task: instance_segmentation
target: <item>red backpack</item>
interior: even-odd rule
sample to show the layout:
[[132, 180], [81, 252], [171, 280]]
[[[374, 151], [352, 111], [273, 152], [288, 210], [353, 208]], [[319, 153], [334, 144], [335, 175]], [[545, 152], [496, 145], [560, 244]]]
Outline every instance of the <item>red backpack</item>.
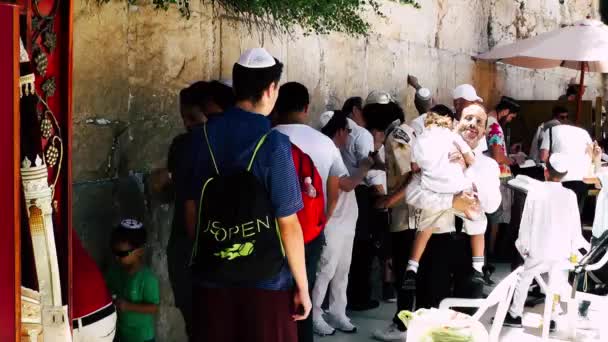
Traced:
[[[305, 153], [292, 143], [292, 156], [302, 193], [302, 197], [304, 208], [297, 213], [298, 218], [303, 231], [304, 241], [307, 244], [317, 238], [324, 228], [326, 223], [325, 208], [325, 203], [322, 180], [310, 156]], [[308, 176], [312, 179], [312, 184], [316, 191], [316, 197], [310, 197], [305, 190], [305, 180]]]

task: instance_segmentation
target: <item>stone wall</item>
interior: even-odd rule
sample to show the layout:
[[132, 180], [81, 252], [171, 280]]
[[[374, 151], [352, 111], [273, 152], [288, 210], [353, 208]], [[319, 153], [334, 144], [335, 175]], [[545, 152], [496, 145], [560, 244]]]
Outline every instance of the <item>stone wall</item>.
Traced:
[[[126, 1], [114, 0], [102, 6], [91, 0], [76, 0], [74, 7], [74, 157], [73, 162], [75, 186], [74, 217], [75, 227], [98, 262], [104, 267], [109, 260], [108, 233], [120, 217], [127, 215], [142, 218], [151, 232], [150, 246], [151, 262], [161, 280], [162, 306], [159, 329], [159, 341], [183, 341], [183, 323], [173, 304], [173, 297], [168, 281], [165, 250], [168, 238], [172, 208], [149, 195], [144, 175], [153, 169], [164, 166], [168, 144], [182, 129], [178, 111], [177, 94], [181, 88], [196, 80], [230, 78], [232, 65], [245, 48], [263, 45], [286, 64], [284, 81], [298, 80], [309, 88], [312, 96], [312, 122], [323, 110], [339, 107], [348, 96], [364, 96], [372, 89], [387, 89], [405, 105], [409, 119], [413, 116], [412, 90], [405, 86], [408, 73], [418, 76], [422, 84], [430, 88], [441, 102], [450, 104], [451, 89], [458, 84], [467, 82], [475, 85], [488, 104], [493, 105], [502, 93], [521, 99], [557, 99], [575, 72], [566, 70], [537, 71], [473, 61], [471, 57], [497, 44], [531, 36], [583, 18], [588, 15], [597, 16], [598, 0], [567, 0], [564, 6], [556, 0], [421, 0], [422, 10], [387, 2], [383, 9], [388, 19], [369, 16], [375, 31], [367, 38], [353, 39], [340, 34], [303, 36], [299, 33], [286, 37], [248, 31], [242, 23], [214, 14], [212, 8], [192, 0], [192, 17], [188, 20], [181, 18], [177, 10], [157, 11], [150, 6], [129, 6]], [[589, 78], [586, 99], [593, 99], [601, 92], [601, 78], [594, 76]]]

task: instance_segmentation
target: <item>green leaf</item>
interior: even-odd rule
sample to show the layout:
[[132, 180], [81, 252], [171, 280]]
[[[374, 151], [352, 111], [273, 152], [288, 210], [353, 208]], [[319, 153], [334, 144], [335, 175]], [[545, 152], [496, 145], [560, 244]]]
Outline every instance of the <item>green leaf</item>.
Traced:
[[[370, 10], [378, 16], [385, 17], [381, 9], [380, 0], [200, 0], [221, 8], [229, 16], [239, 18], [245, 22], [251, 29], [255, 27], [260, 29], [283, 33], [291, 33], [297, 27], [301, 27], [306, 34], [326, 34], [332, 32], [341, 32], [354, 36], [364, 36], [370, 33], [371, 27], [370, 23], [365, 20], [363, 14]], [[168, 10], [172, 6], [178, 6], [181, 14], [186, 18], [190, 17], [190, 0], [150, 0], [156, 9]], [[412, 6], [418, 9], [422, 7], [416, 0], [390, 0], [401, 4]], [[140, 3], [145, 0], [126, 0], [131, 4]], [[105, 3], [110, 0], [96, 0], [100, 4]]]

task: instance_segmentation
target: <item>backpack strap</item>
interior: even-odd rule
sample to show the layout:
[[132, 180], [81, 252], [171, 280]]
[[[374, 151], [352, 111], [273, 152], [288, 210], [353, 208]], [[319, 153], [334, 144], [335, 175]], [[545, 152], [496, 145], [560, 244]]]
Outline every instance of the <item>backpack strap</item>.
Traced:
[[192, 250], [191, 254], [190, 265], [193, 265], [195, 259], [197, 255], [200, 231], [202, 207], [204, 196], [206, 189], [209, 184], [214, 178], [210, 178], [208, 179], [207, 179], [203, 186], [199, 202], [198, 213], [196, 228], [195, 239]]
[[303, 151], [301, 151], [298, 147], [297, 151], [300, 153], [297, 153], [297, 155], [299, 166], [297, 170], [299, 175], [298, 175], [300, 179], [300, 184], [304, 184], [304, 181], [305, 177], [303, 174]]
[[252, 158], [251, 159], [248, 165], [247, 170], [247, 171], [251, 171], [251, 169], [253, 165], [253, 163], [257, 154], [257, 153], [265, 141], [269, 133], [268, 133], [264, 135], [263, 135], [258, 142], [253, 152]]
[[314, 163], [312, 159], [312, 157], [308, 156], [308, 159], [310, 163], [310, 172], [311, 178], [314, 184], [314, 179], [315, 167]]
[[217, 175], [219, 175], [220, 174], [219, 169], [216, 162], [211, 146], [208, 136], [206, 122], [203, 127], [205, 139], [209, 150], [212, 161], [213, 164]]
[[550, 127], [549, 130], [549, 156], [552, 153], [553, 145], [552, 131], [553, 127]]

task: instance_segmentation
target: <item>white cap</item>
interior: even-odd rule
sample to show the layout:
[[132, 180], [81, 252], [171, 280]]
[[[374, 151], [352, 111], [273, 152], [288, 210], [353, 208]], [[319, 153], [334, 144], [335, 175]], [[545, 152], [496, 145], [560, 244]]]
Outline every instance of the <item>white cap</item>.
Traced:
[[126, 219], [122, 221], [120, 225], [122, 227], [126, 229], [141, 229], [143, 226], [144, 225], [140, 222], [134, 219]]
[[421, 99], [423, 100], [427, 100], [431, 98], [431, 93], [430, 89], [426, 88], [421, 88], [416, 92], [416, 96]]
[[457, 99], [462, 98], [468, 101], [473, 102], [478, 101], [483, 102], [483, 99], [478, 96], [475, 89], [472, 85], [468, 84], [463, 84], [456, 87], [453, 92], [453, 100]]
[[274, 57], [263, 48], [253, 48], [247, 50], [242, 54], [237, 62], [237, 64], [247, 68], [267, 68], [276, 65], [276, 61]]
[[567, 173], [568, 171], [568, 161], [567, 156], [561, 153], [552, 153], [549, 159], [549, 163], [553, 169], [557, 172], [562, 173]]
[[371, 92], [370, 92], [365, 102], [367, 104], [365, 105], [374, 104], [388, 104], [392, 102], [395, 102], [392, 97], [388, 92], [375, 90]]
[[323, 113], [320, 116], [319, 120], [320, 128], [322, 128], [326, 126], [333, 116], [334, 115], [334, 111], [327, 111]]

